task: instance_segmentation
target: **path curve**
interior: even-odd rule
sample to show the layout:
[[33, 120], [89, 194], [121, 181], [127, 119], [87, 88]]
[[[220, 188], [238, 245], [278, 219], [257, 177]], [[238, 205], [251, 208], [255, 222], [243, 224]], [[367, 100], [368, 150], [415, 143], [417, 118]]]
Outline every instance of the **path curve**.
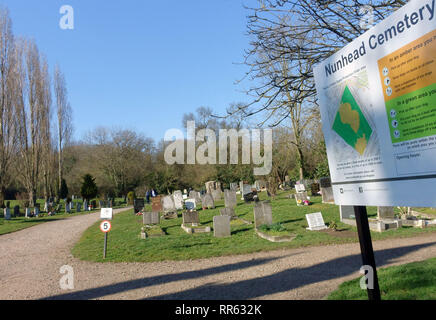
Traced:
[[[358, 277], [361, 264], [360, 248], [358, 243], [281, 250], [187, 261], [142, 263], [97, 263], [81, 261], [71, 256], [71, 249], [85, 230], [99, 219], [99, 212], [46, 223], [13, 233], [0, 236], [0, 299], [213, 299], [323, 299], [343, 281]], [[436, 233], [430, 233], [416, 237], [382, 240], [373, 243], [378, 267], [383, 267], [427, 259], [436, 256]], [[62, 276], [59, 269], [64, 265], [72, 266], [74, 271], [74, 290], [61, 290], [59, 282]], [[117, 214], [127, 209], [116, 209]]]

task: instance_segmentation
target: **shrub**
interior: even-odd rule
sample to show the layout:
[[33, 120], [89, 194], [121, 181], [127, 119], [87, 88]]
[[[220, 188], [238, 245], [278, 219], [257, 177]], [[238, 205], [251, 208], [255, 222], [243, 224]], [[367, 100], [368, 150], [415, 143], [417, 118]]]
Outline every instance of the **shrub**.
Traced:
[[127, 195], [128, 200], [128, 204], [131, 205], [133, 205], [133, 202], [136, 196], [134, 191], [130, 191]]

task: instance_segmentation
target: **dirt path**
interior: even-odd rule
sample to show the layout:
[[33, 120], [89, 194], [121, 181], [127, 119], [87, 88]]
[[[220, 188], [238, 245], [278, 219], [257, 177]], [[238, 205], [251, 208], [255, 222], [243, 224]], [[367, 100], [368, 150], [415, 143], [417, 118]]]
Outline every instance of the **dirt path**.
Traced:
[[[0, 236], [0, 299], [191, 299], [322, 299], [344, 281], [359, 276], [358, 271], [361, 265], [360, 249], [358, 243], [285, 250], [189, 261], [145, 263], [93, 263], [80, 261], [72, 257], [70, 250], [83, 232], [98, 219], [98, 213], [43, 224], [11, 234]], [[393, 239], [374, 242], [377, 265], [383, 267], [436, 257], [436, 234], [428, 234], [413, 238]], [[59, 282], [62, 276], [59, 268], [65, 264], [74, 268], [74, 290], [61, 290]]]

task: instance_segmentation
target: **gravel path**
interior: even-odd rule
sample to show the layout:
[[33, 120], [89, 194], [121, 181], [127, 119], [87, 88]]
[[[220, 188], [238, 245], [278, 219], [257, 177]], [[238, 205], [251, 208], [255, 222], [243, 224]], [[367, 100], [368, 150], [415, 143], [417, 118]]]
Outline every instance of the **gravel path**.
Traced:
[[[361, 265], [360, 248], [358, 243], [273, 251], [189, 261], [144, 263], [94, 263], [81, 261], [73, 258], [70, 251], [83, 232], [100, 217], [95, 213], [42, 224], [14, 233], [0, 236], [0, 299], [211, 299], [322, 299], [344, 281], [359, 276], [359, 269]], [[383, 267], [436, 257], [436, 233], [411, 238], [393, 239], [374, 242], [377, 265]], [[61, 290], [59, 283], [61, 276], [60, 269], [65, 264], [74, 268], [74, 290]], [[126, 209], [118, 209], [117, 213]]]

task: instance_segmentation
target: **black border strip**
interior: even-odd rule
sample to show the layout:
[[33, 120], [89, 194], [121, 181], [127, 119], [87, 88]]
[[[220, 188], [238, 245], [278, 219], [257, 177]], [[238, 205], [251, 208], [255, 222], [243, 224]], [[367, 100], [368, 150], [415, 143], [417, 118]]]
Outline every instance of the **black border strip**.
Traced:
[[406, 177], [402, 177], [388, 178], [383, 179], [363, 180], [353, 181], [337, 182], [333, 182], [330, 184], [335, 185], [342, 185], [353, 184], [366, 183], [381, 182], [398, 181], [411, 180], [432, 179], [436, 179], [436, 173], [432, 175], [411, 176]]

